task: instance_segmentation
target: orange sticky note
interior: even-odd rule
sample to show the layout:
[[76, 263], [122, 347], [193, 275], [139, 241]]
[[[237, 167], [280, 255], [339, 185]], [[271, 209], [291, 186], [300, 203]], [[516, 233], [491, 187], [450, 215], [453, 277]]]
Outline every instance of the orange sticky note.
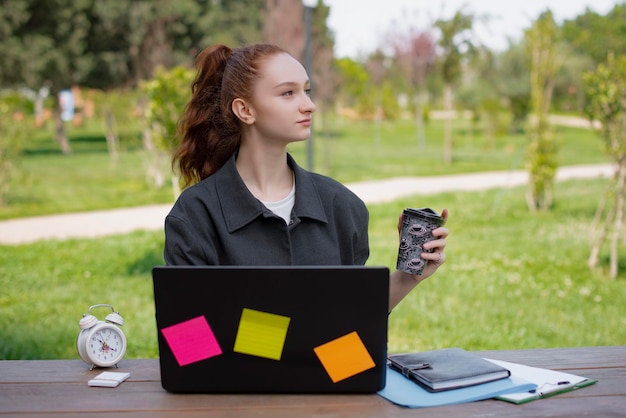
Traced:
[[355, 331], [314, 348], [314, 351], [332, 380], [335, 383], [353, 376], [376, 366], [366, 348], [356, 331]]

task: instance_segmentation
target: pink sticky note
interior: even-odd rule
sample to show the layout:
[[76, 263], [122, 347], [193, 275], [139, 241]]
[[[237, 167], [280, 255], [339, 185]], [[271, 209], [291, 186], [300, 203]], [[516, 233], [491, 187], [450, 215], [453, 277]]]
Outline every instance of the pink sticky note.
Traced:
[[201, 316], [161, 329], [163, 335], [179, 365], [183, 366], [222, 354], [222, 351], [217, 341], [213, 332], [204, 316]]

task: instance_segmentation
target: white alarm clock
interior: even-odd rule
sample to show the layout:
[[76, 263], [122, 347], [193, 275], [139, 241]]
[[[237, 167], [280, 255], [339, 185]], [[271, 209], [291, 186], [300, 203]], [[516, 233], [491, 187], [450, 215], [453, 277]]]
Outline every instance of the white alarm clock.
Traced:
[[[79, 326], [81, 330], [78, 335], [76, 344], [78, 353], [81, 359], [86, 363], [90, 365], [92, 370], [95, 367], [109, 367], [116, 366], [126, 353], [126, 338], [120, 327], [124, 324], [123, 318], [114, 310], [113, 306], [106, 304], [98, 304], [90, 307], [87, 314], [84, 314], [82, 318], [79, 322]], [[108, 307], [113, 311], [106, 316], [105, 321], [101, 321], [91, 314], [91, 310], [98, 307]]]

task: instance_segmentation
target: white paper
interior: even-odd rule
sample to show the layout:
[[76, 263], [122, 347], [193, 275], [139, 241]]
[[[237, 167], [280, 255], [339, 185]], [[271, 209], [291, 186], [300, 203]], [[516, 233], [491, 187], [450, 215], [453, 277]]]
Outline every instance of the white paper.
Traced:
[[525, 392], [511, 393], [499, 396], [499, 398], [506, 399], [511, 401], [518, 402], [528, 399], [532, 399], [543, 396], [552, 392], [559, 391], [573, 387], [587, 379], [583, 377], [563, 372], [556, 371], [548, 369], [532, 367], [520, 364], [490, 359], [486, 359], [509, 370], [512, 376], [519, 377], [537, 385], [537, 389], [532, 392]]
[[95, 378], [88, 381], [88, 386], [103, 387], [117, 387], [121, 383], [130, 377], [130, 373], [124, 372], [103, 372], [95, 377]]

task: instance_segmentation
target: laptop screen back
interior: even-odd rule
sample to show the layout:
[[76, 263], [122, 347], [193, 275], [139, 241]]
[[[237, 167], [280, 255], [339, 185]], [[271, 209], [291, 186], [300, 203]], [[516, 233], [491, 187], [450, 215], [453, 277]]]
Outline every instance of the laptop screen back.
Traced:
[[165, 266], [153, 268], [153, 279], [162, 384], [165, 389], [172, 392], [221, 393], [373, 393], [384, 387], [386, 367], [389, 270], [384, 267], [344, 266], [322, 267], [282, 266], [278, 267]]

